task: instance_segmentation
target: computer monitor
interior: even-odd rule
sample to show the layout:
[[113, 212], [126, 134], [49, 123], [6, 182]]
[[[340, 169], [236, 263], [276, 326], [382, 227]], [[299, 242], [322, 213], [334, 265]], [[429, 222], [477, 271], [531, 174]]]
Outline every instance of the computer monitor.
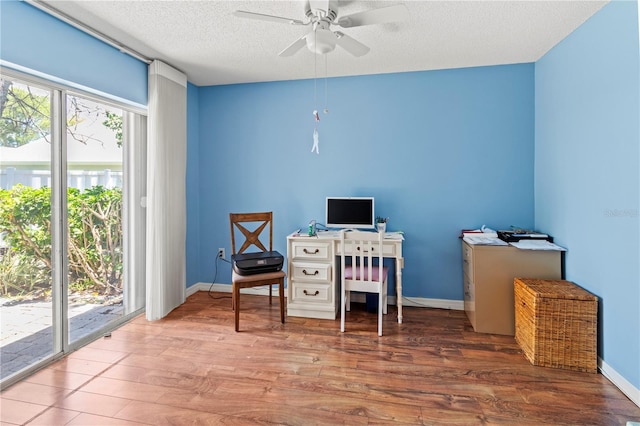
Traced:
[[375, 229], [375, 220], [374, 197], [326, 197], [326, 227], [331, 228], [364, 229]]

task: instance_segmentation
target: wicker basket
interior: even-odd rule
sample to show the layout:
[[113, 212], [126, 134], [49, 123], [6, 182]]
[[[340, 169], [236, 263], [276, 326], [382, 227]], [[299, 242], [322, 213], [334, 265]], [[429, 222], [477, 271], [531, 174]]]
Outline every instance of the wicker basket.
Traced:
[[515, 309], [515, 338], [527, 358], [533, 365], [574, 370], [593, 373], [597, 372], [597, 297], [569, 281], [515, 278], [514, 283]]

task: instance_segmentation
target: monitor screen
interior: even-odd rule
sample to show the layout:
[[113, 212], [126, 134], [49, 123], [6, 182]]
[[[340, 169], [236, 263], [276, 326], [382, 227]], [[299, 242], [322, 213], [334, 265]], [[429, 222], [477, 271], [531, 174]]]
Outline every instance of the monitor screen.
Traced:
[[330, 228], [357, 228], [368, 229], [375, 228], [374, 197], [326, 197], [326, 226]]

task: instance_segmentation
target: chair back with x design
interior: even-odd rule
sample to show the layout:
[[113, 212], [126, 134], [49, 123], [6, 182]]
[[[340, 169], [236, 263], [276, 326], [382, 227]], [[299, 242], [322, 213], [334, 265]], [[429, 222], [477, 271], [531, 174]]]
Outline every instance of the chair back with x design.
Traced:
[[[232, 254], [237, 254], [244, 253], [247, 249], [253, 245], [263, 252], [272, 251], [272, 238], [273, 234], [272, 227], [272, 212], [264, 212], [260, 213], [231, 213], [230, 216]], [[269, 249], [266, 248], [260, 239], [260, 236], [267, 226], [269, 234]], [[241, 232], [245, 239], [240, 248], [236, 251], [235, 237], [238, 230]], [[246, 228], [246, 223], [258, 223], [263, 222], [254, 230], [252, 231]]]

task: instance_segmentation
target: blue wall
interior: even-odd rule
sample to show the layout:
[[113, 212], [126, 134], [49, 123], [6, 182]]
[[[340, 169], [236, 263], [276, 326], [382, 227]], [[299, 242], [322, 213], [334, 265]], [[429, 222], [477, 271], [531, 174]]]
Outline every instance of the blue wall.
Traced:
[[[638, 80], [638, 36], [636, 2], [612, 2], [535, 64], [329, 79], [329, 114], [320, 116], [320, 155], [311, 154], [313, 120], [310, 111], [324, 108], [324, 80], [319, 80], [319, 102], [313, 106], [313, 80], [200, 88], [188, 85], [188, 284], [212, 281], [214, 270], [212, 259], [218, 246], [229, 249], [228, 212], [246, 210], [274, 210], [277, 250], [285, 251], [285, 235], [313, 219], [323, 221], [325, 195], [374, 195], [379, 213], [390, 218], [389, 229], [406, 231], [405, 295], [462, 300], [462, 283], [458, 235], [461, 227], [533, 226], [554, 235], [559, 243], [567, 247], [566, 275], [602, 298], [600, 317], [600, 356], [637, 389], [640, 385], [639, 203], [640, 179]], [[1, 0], [0, 5], [0, 61], [8, 65], [142, 105], [147, 104], [147, 66], [24, 3], [11, 0]], [[216, 281], [230, 283], [228, 266], [224, 265]]]
[[3, 66], [29, 72], [74, 87], [146, 107], [147, 101], [147, 65], [143, 62], [131, 57], [80, 31], [23, 2], [11, 0], [0, 0], [0, 62]]
[[[462, 300], [462, 280], [459, 232], [463, 228], [485, 225], [500, 229], [513, 225], [533, 227], [534, 64], [502, 66], [328, 79], [328, 115], [322, 114], [319, 128], [320, 154], [311, 153], [314, 109], [324, 110], [324, 79], [318, 81], [319, 101], [314, 108], [314, 80], [206, 87], [199, 88], [200, 187], [189, 188], [189, 197], [198, 197], [200, 212], [190, 211], [189, 221], [200, 219], [200, 271], [196, 281], [211, 282], [215, 274], [213, 261], [218, 246], [230, 250], [228, 212], [274, 210], [276, 250], [286, 253], [286, 235], [307, 225], [311, 218], [324, 223], [325, 196], [375, 196], [377, 214], [390, 217], [388, 229], [405, 231], [403, 283], [404, 296]], [[230, 268], [225, 264], [218, 273], [218, 282], [231, 283]]]
[[637, 2], [615, 2], [609, 4], [537, 62], [535, 68], [536, 103], [535, 208], [536, 226], [554, 235], [559, 244], [568, 248], [566, 255], [566, 277], [587, 289], [601, 298], [599, 317], [599, 356], [636, 387], [640, 388], [640, 276], [639, 271], [640, 249], [640, 185], [639, 60]]

